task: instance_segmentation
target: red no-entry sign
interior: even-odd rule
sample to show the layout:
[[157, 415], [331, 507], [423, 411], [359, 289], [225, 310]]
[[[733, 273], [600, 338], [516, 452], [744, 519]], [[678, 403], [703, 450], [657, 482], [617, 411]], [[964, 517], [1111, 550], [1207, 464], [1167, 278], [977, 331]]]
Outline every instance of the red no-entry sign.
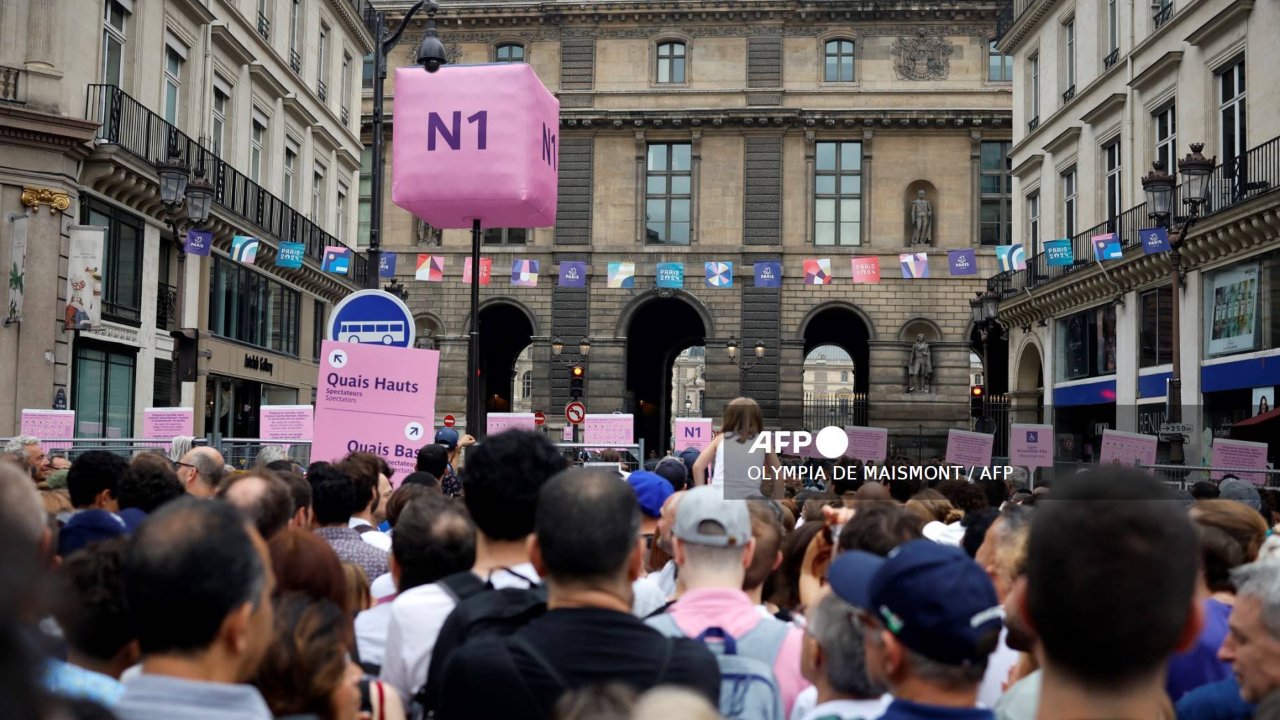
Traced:
[[568, 422], [575, 425], [582, 423], [585, 418], [586, 410], [585, 405], [581, 402], [577, 401], [573, 401], [565, 405], [565, 416]]
[[535, 425], [540, 427], [545, 424], [546, 417], [544, 413], [540, 411], [536, 411], [534, 414]]
[[450, 428], [454, 427], [456, 423], [456, 418], [452, 415], [445, 415], [443, 419], [443, 425]]

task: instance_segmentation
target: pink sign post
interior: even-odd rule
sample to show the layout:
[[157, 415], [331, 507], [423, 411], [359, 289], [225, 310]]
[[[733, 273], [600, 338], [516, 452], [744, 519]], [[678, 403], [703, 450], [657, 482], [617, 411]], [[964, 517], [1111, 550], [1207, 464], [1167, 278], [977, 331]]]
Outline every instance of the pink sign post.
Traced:
[[183, 436], [189, 437], [194, 435], [194, 412], [192, 408], [146, 408], [143, 412], [143, 437], [147, 439], [165, 440], [170, 442], [162, 443], [155, 443], [157, 447], [168, 447], [174, 437]]
[[678, 452], [688, 448], [692, 448], [701, 451], [709, 445], [714, 435], [712, 418], [677, 418], [675, 421], [673, 449]]
[[318, 376], [311, 461], [335, 461], [352, 451], [366, 451], [383, 456], [400, 478], [413, 472], [418, 449], [432, 441], [429, 436], [434, 416], [439, 360], [439, 351], [326, 341], [322, 345], [322, 358]]
[[1010, 464], [1031, 469], [1039, 467], [1052, 467], [1054, 462], [1054, 433], [1052, 425], [1036, 424], [1012, 424], [1010, 428]]
[[532, 431], [536, 429], [536, 421], [534, 413], [505, 413], [489, 412], [486, 419], [486, 435], [493, 435], [510, 429], [528, 430]]
[[75, 410], [65, 410], [23, 409], [21, 413], [20, 434], [33, 436], [41, 439], [44, 449], [67, 449], [71, 447], [70, 443], [56, 443], [42, 442], [46, 438], [68, 439], [75, 437]]
[[394, 203], [438, 228], [470, 228], [477, 219], [486, 227], [549, 227], [555, 224], [557, 198], [559, 103], [525, 62], [478, 65], [447, 65], [432, 74], [417, 66], [396, 69], [392, 172], [392, 196]]
[[[1268, 444], [1262, 443], [1214, 438], [1212, 445], [1211, 466], [1224, 468], [1265, 470], [1267, 466]], [[1242, 479], [1257, 485], [1265, 485], [1267, 475], [1260, 473], [1244, 473], [1219, 470], [1214, 470], [1209, 477], [1214, 480], [1220, 480], [1227, 474], [1233, 474]]]
[[883, 461], [887, 458], [888, 430], [884, 428], [864, 427], [846, 427], [845, 429], [848, 440], [848, 448], [844, 454], [848, 457], [864, 461]]
[[615, 448], [634, 444], [633, 423], [633, 416], [629, 414], [587, 414], [584, 423], [584, 443], [594, 448]]
[[948, 440], [945, 458], [946, 463], [954, 465], [960, 465], [968, 467], [984, 467], [991, 463], [994, 441], [994, 435], [951, 429], [948, 433]]
[[1155, 436], [1117, 431], [1106, 429], [1103, 434], [1100, 459], [1100, 464], [1105, 465], [1117, 464], [1125, 466], [1150, 465], [1155, 463], [1159, 439]]

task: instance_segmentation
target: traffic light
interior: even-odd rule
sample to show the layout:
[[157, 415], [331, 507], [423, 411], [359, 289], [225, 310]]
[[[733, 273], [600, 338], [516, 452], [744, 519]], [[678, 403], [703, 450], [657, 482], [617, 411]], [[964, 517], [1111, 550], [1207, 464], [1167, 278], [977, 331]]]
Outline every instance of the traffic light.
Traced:
[[971, 417], [978, 418], [984, 416], [985, 402], [985, 387], [982, 385], [972, 385], [970, 397], [971, 399]]
[[199, 344], [200, 334], [198, 329], [190, 328], [186, 328], [170, 331], [174, 341], [177, 357], [177, 365], [175, 369], [180, 382], [195, 382], [199, 373], [198, 362], [200, 357], [211, 357], [212, 352], [207, 350], [203, 352], [199, 350]]
[[585, 369], [580, 365], [576, 365], [571, 368], [570, 389], [570, 397], [575, 400], [581, 398], [584, 393]]

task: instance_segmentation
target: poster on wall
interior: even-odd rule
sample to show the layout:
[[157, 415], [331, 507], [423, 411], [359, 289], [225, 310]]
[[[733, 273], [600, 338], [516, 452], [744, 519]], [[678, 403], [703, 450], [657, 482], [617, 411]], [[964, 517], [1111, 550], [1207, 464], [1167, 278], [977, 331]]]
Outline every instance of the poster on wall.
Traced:
[[1252, 388], [1252, 400], [1251, 407], [1253, 408], [1252, 415], [1261, 415], [1266, 413], [1275, 408], [1275, 386]]
[[103, 280], [103, 256], [106, 228], [97, 226], [70, 226], [69, 231], [69, 246], [67, 272], [67, 304], [65, 310], [65, 330], [86, 330], [101, 326], [101, 307]]
[[68, 439], [75, 436], [75, 410], [22, 409], [19, 430], [20, 434], [33, 436], [41, 439], [45, 450], [70, 448], [71, 444], [67, 442], [61, 443], [54, 443], [48, 442], [48, 438]]
[[1260, 270], [1257, 262], [1221, 271], [1211, 276], [1205, 296], [1210, 305], [1206, 313], [1207, 318], [1208, 355], [1213, 356], [1258, 349], [1256, 331], [1257, 322]]
[[25, 261], [27, 250], [27, 238], [28, 216], [24, 214], [9, 214], [12, 223], [11, 268], [8, 274], [8, 292], [7, 311], [4, 322], [6, 325], [21, 321], [24, 300], [25, 278]]

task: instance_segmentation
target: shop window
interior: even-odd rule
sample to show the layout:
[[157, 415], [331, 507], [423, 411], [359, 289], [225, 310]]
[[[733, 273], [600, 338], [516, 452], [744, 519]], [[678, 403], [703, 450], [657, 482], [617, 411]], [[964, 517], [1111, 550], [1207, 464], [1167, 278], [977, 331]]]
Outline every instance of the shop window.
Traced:
[[217, 335], [295, 357], [298, 353], [298, 320], [301, 294], [262, 274], [218, 256], [212, 258], [209, 313], [209, 331]]
[[1058, 320], [1057, 337], [1059, 349], [1057, 379], [1061, 381], [1072, 380], [1114, 374], [1116, 370], [1116, 317], [1114, 305], [1108, 305], [1079, 312]]
[[1141, 295], [1140, 314], [1140, 367], [1156, 366], [1170, 363], [1172, 355], [1172, 290], [1167, 286], [1146, 292]]

